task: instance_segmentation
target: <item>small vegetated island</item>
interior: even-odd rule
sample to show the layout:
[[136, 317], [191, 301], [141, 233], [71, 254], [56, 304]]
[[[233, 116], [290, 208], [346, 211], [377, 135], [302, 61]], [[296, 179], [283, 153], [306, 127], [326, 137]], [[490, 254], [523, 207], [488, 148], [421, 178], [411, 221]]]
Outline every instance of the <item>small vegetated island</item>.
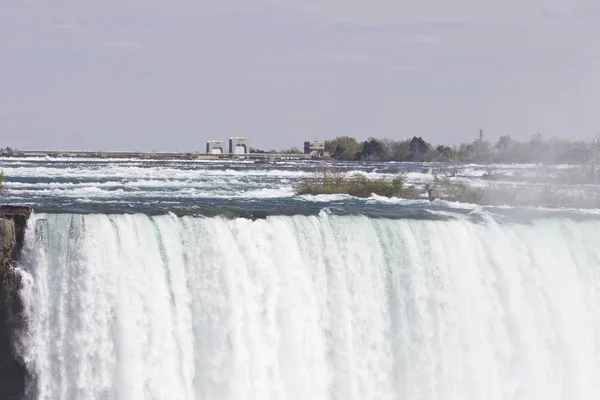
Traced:
[[302, 179], [296, 188], [296, 195], [347, 194], [361, 198], [369, 197], [374, 194], [389, 197], [396, 197], [408, 199], [417, 199], [423, 196], [416, 187], [406, 185], [406, 181], [404, 175], [399, 175], [393, 178], [387, 178], [371, 179], [360, 173], [349, 174], [340, 171], [322, 170], [312, 174], [308, 177]]

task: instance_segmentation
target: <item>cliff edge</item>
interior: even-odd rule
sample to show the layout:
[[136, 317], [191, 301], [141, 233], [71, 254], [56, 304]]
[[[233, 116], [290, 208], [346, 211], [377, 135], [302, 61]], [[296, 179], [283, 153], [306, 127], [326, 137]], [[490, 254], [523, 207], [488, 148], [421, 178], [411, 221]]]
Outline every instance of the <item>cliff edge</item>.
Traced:
[[23, 245], [26, 223], [32, 211], [30, 207], [10, 206], [0, 205], [0, 399], [19, 399], [23, 397], [25, 389], [25, 379], [26, 371], [16, 356], [14, 346], [15, 335], [23, 323], [21, 299], [19, 293], [21, 285], [21, 275], [13, 268]]

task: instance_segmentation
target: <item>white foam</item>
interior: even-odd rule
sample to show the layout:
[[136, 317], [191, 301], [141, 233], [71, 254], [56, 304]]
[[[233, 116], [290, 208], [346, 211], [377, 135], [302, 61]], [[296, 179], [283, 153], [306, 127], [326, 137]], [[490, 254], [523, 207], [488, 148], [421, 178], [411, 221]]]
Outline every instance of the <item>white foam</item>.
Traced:
[[34, 215], [30, 221], [23, 254], [25, 312], [30, 322], [20, 346], [28, 370], [35, 376], [35, 396], [40, 399], [289, 399], [352, 399], [505, 400], [511, 399], [595, 400], [600, 390], [600, 276], [597, 272], [600, 259], [596, 238], [600, 222], [577, 223], [560, 219], [541, 220], [529, 225], [496, 224], [489, 218], [479, 225], [464, 219], [436, 222], [340, 217], [323, 212], [320, 216], [271, 217], [259, 220], [132, 215]]
[[303, 200], [313, 202], [333, 202], [346, 200], [353, 199], [357, 199], [356, 197], [345, 194], [321, 194], [319, 195], [302, 195], [297, 197]]

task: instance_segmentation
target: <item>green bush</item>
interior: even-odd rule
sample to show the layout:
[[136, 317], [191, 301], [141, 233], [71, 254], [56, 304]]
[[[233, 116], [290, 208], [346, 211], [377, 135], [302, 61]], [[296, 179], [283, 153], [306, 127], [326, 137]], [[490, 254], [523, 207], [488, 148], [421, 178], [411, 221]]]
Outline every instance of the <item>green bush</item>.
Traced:
[[347, 194], [358, 197], [364, 198], [369, 197], [373, 194], [388, 197], [396, 197], [408, 199], [415, 199], [420, 198], [421, 194], [417, 189], [412, 186], [406, 186], [404, 176], [400, 175], [392, 179], [388, 178], [371, 179], [359, 173], [349, 175], [344, 172], [338, 171], [322, 170], [314, 173], [310, 176], [303, 179], [300, 182], [295, 188], [296, 195], [343, 194]]

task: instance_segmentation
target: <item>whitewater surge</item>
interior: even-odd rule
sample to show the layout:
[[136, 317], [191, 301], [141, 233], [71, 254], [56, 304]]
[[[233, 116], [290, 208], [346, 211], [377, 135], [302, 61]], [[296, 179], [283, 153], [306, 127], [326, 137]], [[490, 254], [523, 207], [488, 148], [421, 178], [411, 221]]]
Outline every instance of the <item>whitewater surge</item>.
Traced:
[[390, 220], [353, 216], [272, 216], [262, 220], [133, 215], [36, 214], [31, 218], [21, 266], [26, 276], [23, 293], [30, 324], [21, 339], [21, 354], [34, 377], [28, 394], [36, 399], [442, 399], [459, 399], [596, 399], [600, 390], [600, 248], [597, 243], [600, 221], [574, 222], [564, 219], [546, 219], [527, 224], [499, 224], [486, 217], [479, 224], [465, 219], [445, 221]]

